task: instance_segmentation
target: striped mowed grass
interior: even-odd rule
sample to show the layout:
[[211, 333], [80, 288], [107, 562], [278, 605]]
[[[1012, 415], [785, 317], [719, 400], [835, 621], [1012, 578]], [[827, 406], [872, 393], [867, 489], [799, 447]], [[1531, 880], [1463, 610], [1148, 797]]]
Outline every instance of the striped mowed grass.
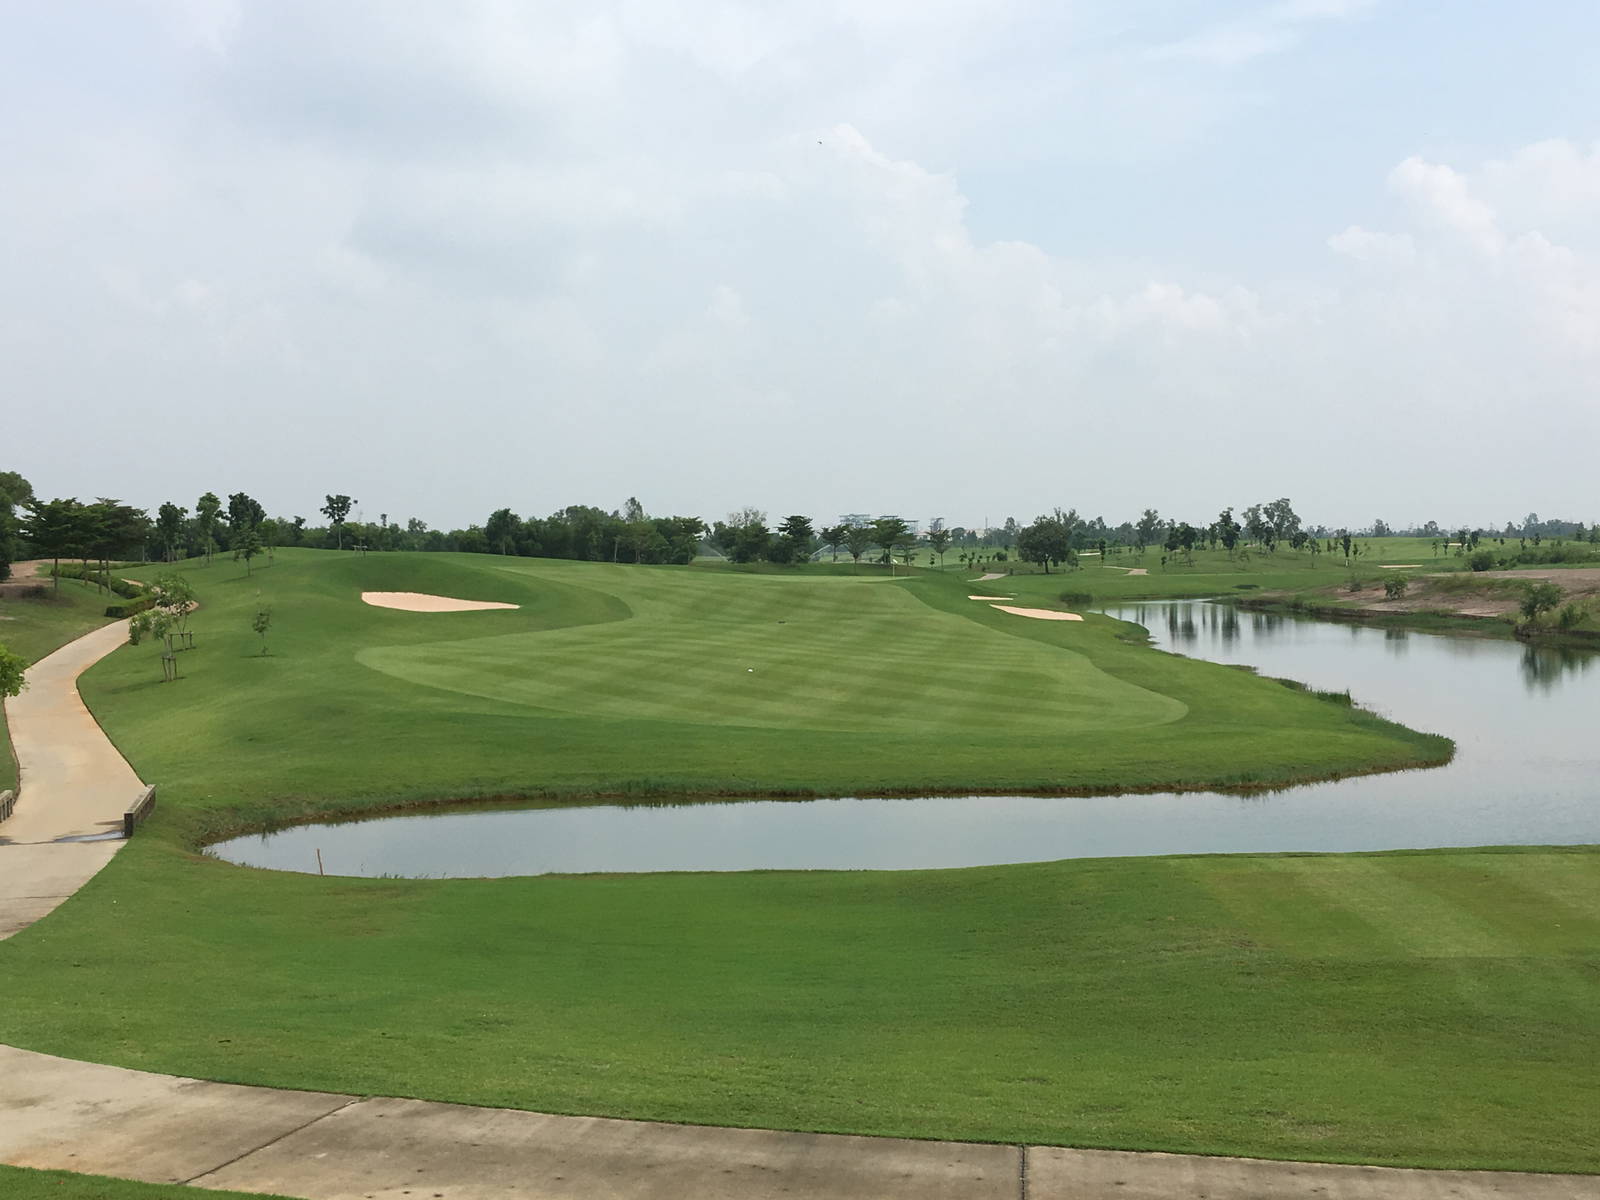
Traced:
[[[929, 607], [893, 580], [675, 572], [599, 567], [582, 574], [624, 600], [632, 612], [626, 622], [366, 649], [356, 655], [360, 663], [407, 682], [523, 704], [548, 713], [822, 730], [1000, 730], [1045, 738], [1065, 730], [1131, 730], [1181, 719], [1188, 709], [1184, 702], [1112, 676], [1064, 643], [1041, 653], [1039, 645]], [[534, 562], [519, 570], [536, 579], [554, 566]]]

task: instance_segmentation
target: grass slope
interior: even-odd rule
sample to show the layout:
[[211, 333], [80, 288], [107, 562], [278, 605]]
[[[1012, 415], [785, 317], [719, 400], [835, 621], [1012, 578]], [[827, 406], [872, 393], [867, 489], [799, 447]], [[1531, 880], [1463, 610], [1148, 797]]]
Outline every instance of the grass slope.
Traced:
[[[478, 793], [662, 788], [844, 790], [1258, 779], [1416, 759], [1442, 748], [1429, 739], [1238, 671], [1152, 652], [1116, 622], [1036, 623], [971, 602], [959, 571], [901, 581], [440, 556], [280, 554], [251, 579], [224, 565], [194, 569], [205, 603], [180, 684], [163, 685], [150, 647], [122, 650], [85, 677], [89, 704], [164, 799], [148, 830], [54, 916], [0, 946], [0, 1039], [39, 1050], [215, 1079], [714, 1123], [1435, 1165], [1591, 1170], [1600, 1166], [1587, 1129], [1600, 1053], [1600, 860], [1587, 851], [1085, 861], [940, 872], [602, 876], [465, 881], [345, 880], [242, 870], [191, 853], [195, 834], [277, 815]], [[364, 587], [521, 602], [519, 611], [424, 616], [375, 610], [355, 598]], [[273, 657], [252, 657], [256, 592], [274, 606]]]
[[41, 1050], [217, 1079], [688, 1122], [1427, 1165], [1570, 1170], [1600, 1169], [1591, 1121], [1600, 1099], [1600, 857], [1591, 851], [1096, 860], [951, 871], [546, 877], [484, 881], [353, 880], [254, 872], [178, 855], [159, 839], [137, 840], [63, 912], [0, 948], [8, 991], [0, 1037]]
[[[300, 814], [454, 797], [594, 791], [739, 793], [1088, 788], [1270, 782], [1441, 760], [1449, 743], [1288, 691], [1240, 672], [1154, 652], [1121, 639], [1130, 628], [1100, 617], [1071, 627], [1008, 616], [969, 600], [959, 577], [794, 576], [449, 555], [344, 556], [280, 552], [277, 565], [248, 577], [225, 565], [192, 569], [206, 606], [194, 620], [199, 648], [180, 656], [181, 683], [162, 685], [154, 648], [123, 650], [84, 676], [84, 697], [144, 775], [160, 782], [168, 818], [198, 829], [234, 827]], [[522, 604], [516, 611], [413, 615], [363, 605], [360, 590], [413, 590]], [[259, 657], [248, 625], [258, 597], [275, 610], [269, 657]]]

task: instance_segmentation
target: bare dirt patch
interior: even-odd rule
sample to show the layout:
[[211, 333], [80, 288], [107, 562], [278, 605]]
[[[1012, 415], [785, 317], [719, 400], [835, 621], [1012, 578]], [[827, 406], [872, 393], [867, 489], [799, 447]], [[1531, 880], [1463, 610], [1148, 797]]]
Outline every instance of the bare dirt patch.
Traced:
[[430, 613], [517, 609], [519, 605], [509, 603], [467, 600], [414, 592], [362, 592], [361, 599], [367, 604], [401, 611]]

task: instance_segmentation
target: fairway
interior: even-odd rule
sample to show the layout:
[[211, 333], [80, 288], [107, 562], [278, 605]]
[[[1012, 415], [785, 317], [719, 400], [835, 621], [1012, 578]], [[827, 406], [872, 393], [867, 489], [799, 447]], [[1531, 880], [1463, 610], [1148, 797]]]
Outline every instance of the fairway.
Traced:
[[[1181, 719], [1188, 709], [1181, 701], [1120, 680], [1065, 645], [1044, 656], [1031, 644], [949, 614], [931, 611], [901, 584], [836, 577], [788, 579], [753, 575], [718, 579], [666, 571], [623, 570], [608, 572], [625, 591], [632, 618], [623, 623], [360, 650], [356, 661], [407, 682], [529, 706], [547, 713], [824, 731], [988, 731], [1047, 738], [1061, 731], [1127, 731]], [[958, 672], [932, 673], [929, 663], [970, 663]]]
[[[196, 620], [198, 649], [179, 655], [180, 684], [163, 686], [155, 649], [129, 646], [88, 672], [82, 686], [86, 701], [145, 776], [160, 781], [169, 820], [191, 838], [311, 815], [482, 796], [757, 794], [1078, 789], [1263, 784], [1437, 762], [1449, 756], [1449, 743], [1233, 670], [1150, 651], [1135, 628], [1095, 615], [1080, 623], [1022, 619], [971, 601], [957, 571], [896, 578], [831, 571], [775, 574], [445, 554], [351, 556], [279, 551], [276, 564], [247, 576], [234, 566], [186, 566], [206, 606]], [[412, 591], [520, 607], [474, 612], [401, 612], [363, 603], [367, 591]], [[258, 602], [274, 610], [266, 657], [248, 625]]]

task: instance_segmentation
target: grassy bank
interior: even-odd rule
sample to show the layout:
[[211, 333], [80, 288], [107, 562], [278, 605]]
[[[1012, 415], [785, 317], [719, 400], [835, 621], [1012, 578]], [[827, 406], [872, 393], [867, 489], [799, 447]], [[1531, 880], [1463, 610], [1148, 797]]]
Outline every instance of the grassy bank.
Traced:
[[[215, 1079], [703, 1123], [1443, 1166], [1583, 1170], [1600, 1167], [1589, 1128], [1600, 1094], [1591, 1064], [1600, 1059], [1600, 872], [1592, 850], [1092, 860], [959, 871], [549, 877], [479, 881], [351, 880], [254, 872], [185, 856], [160, 839], [139, 839], [59, 915], [0, 948], [9, 983], [0, 1036], [30, 1048]], [[62, 980], [70, 980], [76, 1003], [60, 1004]]]
[[[777, 872], [440, 881], [327, 879], [239, 869], [191, 852], [200, 833], [291, 816], [475, 794], [600, 791], [836, 792], [1262, 781], [1420, 760], [1449, 745], [1244, 672], [1151, 651], [1118, 622], [1038, 623], [968, 600], [964, 573], [784, 575], [445, 556], [280, 554], [270, 569], [195, 568], [204, 605], [179, 683], [164, 685], [151, 647], [123, 649], [84, 677], [88, 703], [164, 800], [152, 823], [76, 899], [0, 948], [7, 985], [0, 1039], [42, 1051], [223, 1080], [692, 1122], [1427, 1165], [1583, 1170], [1600, 1168], [1585, 1126], [1600, 1097], [1590, 1064], [1600, 1058], [1600, 862], [1590, 850], [1106, 860], [930, 872]], [[361, 589], [422, 591], [523, 604], [517, 611], [413, 615], [363, 606]], [[259, 603], [274, 609], [266, 658], [248, 624]]]
[[[456, 798], [503, 795], [793, 794], [1254, 785], [1442, 761], [1449, 744], [1213, 665], [1163, 655], [1120, 638], [1131, 628], [1098, 616], [1074, 625], [1012, 617], [970, 600], [959, 576], [797, 576], [453, 555], [348, 556], [279, 552], [277, 564], [247, 577], [235, 567], [193, 568], [205, 607], [194, 620], [199, 648], [179, 655], [181, 681], [163, 685], [155, 647], [129, 647], [88, 672], [81, 686], [88, 704], [145, 777], [161, 782], [166, 822], [187, 837], [305, 816]], [[373, 608], [359, 601], [361, 590], [412, 590], [521, 604], [516, 610], [421, 615]], [[249, 625], [258, 603], [274, 610], [264, 658]]]

